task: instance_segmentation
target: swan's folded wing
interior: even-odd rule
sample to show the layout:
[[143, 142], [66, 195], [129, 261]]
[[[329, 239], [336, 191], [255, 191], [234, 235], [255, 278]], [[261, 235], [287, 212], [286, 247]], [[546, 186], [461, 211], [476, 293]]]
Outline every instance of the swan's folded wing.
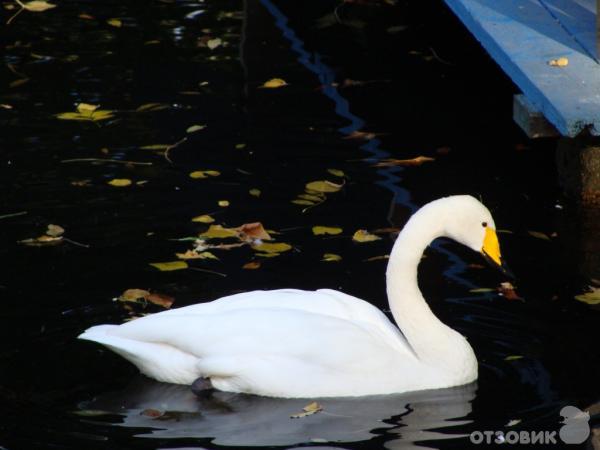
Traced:
[[277, 290], [259, 290], [237, 294], [221, 298], [211, 302], [201, 303], [160, 313], [164, 315], [182, 316], [224, 313], [246, 309], [270, 309], [274, 308], [295, 311], [299, 311], [328, 316], [352, 322], [371, 324], [383, 338], [387, 339], [390, 345], [395, 345], [397, 351], [414, 356], [414, 353], [398, 328], [377, 308], [365, 301], [341, 292], [329, 289], [323, 289], [315, 291], [309, 291], [293, 289], [281, 289]]

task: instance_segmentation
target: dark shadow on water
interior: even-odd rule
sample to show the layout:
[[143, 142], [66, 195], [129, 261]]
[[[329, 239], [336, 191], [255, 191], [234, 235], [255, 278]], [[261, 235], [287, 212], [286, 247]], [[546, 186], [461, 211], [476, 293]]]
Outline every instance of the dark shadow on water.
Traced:
[[[145, 429], [137, 432], [135, 436], [149, 438], [212, 438], [214, 444], [230, 446], [280, 446], [311, 442], [358, 442], [385, 435], [387, 448], [409, 448], [413, 442], [465, 437], [452, 428], [471, 423], [463, 418], [471, 412], [471, 402], [475, 397], [477, 383], [459, 387], [394, 395], [347, 398], [329, 398], [317, 399], [324, 411], [306, 417], [296, 418], [289, 417], [300, 412], [303, 407], [315, 399], [280, 399], [216, 391], [205, 398], [199, 398], [186, 386], [159, 383], [140, 376], [122, 390], [105, 394], [79, 405], [81, 411], [92, 410], [104, 411], [120, 415], [121, 419], [113, 424], [123, 427]], [[163, 414], [158, 417], [149, 417], [149, 409], [158, 411]]]

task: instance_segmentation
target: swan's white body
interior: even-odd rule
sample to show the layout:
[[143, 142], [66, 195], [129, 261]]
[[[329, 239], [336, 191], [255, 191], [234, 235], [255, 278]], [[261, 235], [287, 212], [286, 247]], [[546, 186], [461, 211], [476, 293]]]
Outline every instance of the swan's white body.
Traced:
[[208, 377], [218, 390], [281, 397], [320, 397], [373, 395], [456, 386], [474, 381], [477, 377], [477, 359], [465, 338], [439, 321], [433, 314], [420, 293], [417, 282], [417, 267], [424, 249], [435, 237], [448, 236], [481, 251], [487, 230], [495, 228], [489, 211], [474, 198], [467, 196], [454, 196], [435, 201], [420, 209], [409, 221], [398, 238], [391, 253], [387, 273], [387, 290], [392, 313], [402, 332], [379, 310], [367, 302], [334, 290], [303, 291], [290, 289], [248, 292], [148, 316], [120, 325], [100, 325], [89, 329], [79, 337], [101, 343], [132, 362], [145, 374], [160, 381], [189, 385], [199, 377]]

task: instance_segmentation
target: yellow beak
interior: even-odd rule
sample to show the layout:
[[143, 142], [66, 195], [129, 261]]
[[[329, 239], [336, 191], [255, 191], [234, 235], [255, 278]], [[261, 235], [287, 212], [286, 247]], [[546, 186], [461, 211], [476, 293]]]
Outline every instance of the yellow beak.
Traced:
[[482, 249], [482, 253], [488, 257], [493, 261], [499, 266], [502, 266], [502, 263], [498, 238], [496, 232], [491, 227], [486, 227], [485, 231], [485, 235]]

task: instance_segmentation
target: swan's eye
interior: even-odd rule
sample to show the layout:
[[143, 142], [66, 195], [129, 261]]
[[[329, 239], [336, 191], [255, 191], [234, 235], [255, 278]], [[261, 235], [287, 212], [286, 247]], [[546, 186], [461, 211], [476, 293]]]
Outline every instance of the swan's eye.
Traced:
[[484, 227], [484, 228], [488, 226], [488, 223], [484, 221], [484, 222], [481, 223], [482, 227]]

